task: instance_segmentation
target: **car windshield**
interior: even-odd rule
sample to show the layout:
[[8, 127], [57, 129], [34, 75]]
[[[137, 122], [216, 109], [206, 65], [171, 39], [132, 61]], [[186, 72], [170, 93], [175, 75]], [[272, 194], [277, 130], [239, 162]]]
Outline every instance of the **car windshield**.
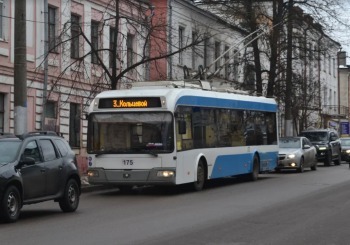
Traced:
[[302, 135], [309, 139], [309, 140], [313, 142], [318, 141], [326, 141], [328, 140], [327, 136], [327, 132], [303, 132]]
[[279, 142], [279, 147], [282, 148], [300, 148], [300, 139], [298, 138], [291, 138], [287, 139], [280, 139]]
[[350, 146], [350, 139], [341, 139], [341, 145], [344, 146]]
[[5, 140], [7, 141], [0, 141], [0, 165], [7, 163], [12, 162], [16, 159], [17, 154], [21, 145], [21, 142], [19, 141], [11, 141]]
[[104, 113], [92, 114], [89, 119], [88, 140], [88, 153], [103, 154], [113, 153], [117, 154], [144, 153], [155, 154], [165, 152], [171, 152], [174, 147], [173, 116], [169, 113], [159, 112], [139, 112], [137, 113]]

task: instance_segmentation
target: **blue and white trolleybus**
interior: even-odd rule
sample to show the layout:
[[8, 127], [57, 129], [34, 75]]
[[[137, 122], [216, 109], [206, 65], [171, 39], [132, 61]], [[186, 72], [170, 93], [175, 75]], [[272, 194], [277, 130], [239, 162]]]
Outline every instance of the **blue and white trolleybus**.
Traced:
[[190, 183], [195, 190], [201, 190], [207, 180], [242, 175], [254, 181], [258, 178], [259, 173], [271, 171], [275, 169], [278, 159], [277, 106], [274, 99], [247, 95], [228, 91], [218, 91], [208, 86], [204, 89], [193, 84], [191, 86], [184, 82], [144, 82], [142, 86], [134, 86], [130, 89], [106, 91], [97, 95], [90, 106], [88, 116], [87, 150], [89, 155], [88, 166], [88, 176], [90, 184], [115, 185], [122, 188], [137, 185], [176, 185]]

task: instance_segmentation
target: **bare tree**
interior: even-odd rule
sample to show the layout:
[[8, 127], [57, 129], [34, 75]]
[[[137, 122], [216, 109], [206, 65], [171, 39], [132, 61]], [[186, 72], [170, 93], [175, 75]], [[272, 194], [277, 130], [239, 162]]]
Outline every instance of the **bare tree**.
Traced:
[[[85, 91], [85, 97], [92, 98], [97, 93], [103, 90], [118, 89], [122, 86], [128, 86], [129, 82], [136, 81], [148, 76], [145, 72], [150, 63], [159, 60], [168, 58], [202, 42], [207, 35], [199, 33], [195, 39], [187, 40], [181, 48], [174, 42], [170, 53], [163, 45], [169, 45], [166, 32], [169, 27], [163, 18], [156, 18], [153, 7], [149, 1], [108, 0], [104, 12], [92, 16], [92, 21], [82, 22], [79, 17], [72, 15], [64, 25], [46, 57], [63, 64], [63, 69], [51, 69], [49, 84], [50, 92], [60, 92], [62, 87], [68, 87], [70, 91]], [[103, 44], [102, 39], [109, 40], [109, 45]]]
[[[275, 97], [279, 101], [283, 101], [285, 112], [285, 122], [290, 123], [284, 127], [287, 129], [292, 127], [292, 119], [295, 123], [300, 118], [296, 112], [302, 110], [302, 106], [298, 109], [292, 109], [295, 105], [292, 99], [294, 95], [285, 97], [280, 89], [285, 88], [289, 94], [297, 92], [293, 88], [294, 79], [296, 79], [297, 75], [302, 77], [301, 81], [306, 83], [304, 87], [308, 87], [311, 84], [316, 85], [316, 80], [318, 89], [313, 95], [321, 93], [321, 82], [319, 77], [311, 77], [307, 74], [299, 74], [294, 70], [296, 61], [302, 60], [304, 64], [308, 64], [308, 60], [320, 60], [320, 56], [326, 56], [330, 47], [327, 41], [328, 35], [337, 25], [350, 26], [339, 18], [338, 11], [341, 7], [342, 1], [324, 0], [269, 0], [263, 1], [259, 0], [204, 0], [199, 0], [195, 2], [201, 6], [213, 10], [220, 15], [224, 15], [226, 19], [244, 28], [249, 32], [252, 33], [265, 26], [269, 27], [269, 31], [265, 32], [266, 35], [261, 35], [249, 48], [253, 55], [247, 55], [246, 60], [255, 74], [255, 90], [256, 94], [260, 94], [264, 92], [263, 81], [267, 81], [266, 90], [264, 94], [268, 97]], [[300, 41], [300, 37], [295, 35], [294, 30], [309, 30], [304, 35], [304, 42], [307, 37], [309, 42], [315, 42], [317, 49]], [[318, 102], [319, 109], [321, 105], [320, 98], [313, 98], [313, 103]], [[296, 55], [295, 50], [301, 50], [305, 57]], [[268, 61], [269, 67], [264, 66], [264, 60]], [[250, 81], [250, 76], [244, 77]], [[292, 132], [284, 132], [287, 134], [292, 134]], [[303, 113], [305, 118], [307, 113]], [[305, 75], [309, 76], [306, 80]]]

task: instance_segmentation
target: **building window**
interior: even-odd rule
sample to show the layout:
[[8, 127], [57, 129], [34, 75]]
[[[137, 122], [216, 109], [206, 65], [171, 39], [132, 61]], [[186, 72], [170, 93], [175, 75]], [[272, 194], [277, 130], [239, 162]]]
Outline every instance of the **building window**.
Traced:
[[48, 40], [49, 52], [55, 52], [57, 51], [56, 44], [56, 9], [52, 7], [48, 7]]
[[91, 61], [93, 64], [97, 64], [98, 62], [98, 56], [97, 51], [99, 48], [99, 38], [98, 33], [99, 23], [94, 21], [92, 21], [91, 26], [91, 40], [92, 50]]
[[228, 79], [229, 77], [229, 64], [230, 56], [229, 52], [230, 54], [229, 50], [228, 52], [229, 48], [228, 46], [225, 46], [224, 63], [225, 61], [224, 67], [225, 71], [224, 69], [225, 78]]
[[127, 46], [127, 67], [129, 67], [133, 65], [134, 63], [134, 51], [133, 47], [134, 41], [134, 35], [130, 34], [127, 34], [127, 38], [126, 42]]
[[80, 130], [81, 132], [80, 125], [81, 121], [80, 116], [80, 105], [75, 103], [71, 103], [70, 106], [69, 128], [69, 143], [71, 147], [80, 147]]
[[333, 58], [333, 74], [335, 78], [336, 76], [336, 60], [337, 59]]
[[208, 53], [209, 39], [207, 36], [204, 40], [204, 52], [203, 54], [204, 58], [203, 62], [204, 66], [205, 69], [208, 65]]
[[114, 51], [115, 41], [115, 37], [116, 29], [112, 27], [110, 29], [109, 50], [110, 48], [109, 57], [109, 67], [112, 68], [113, 62], [113, 55], [116, 55], [116, 51]]
[[198, 33], [196, 32], [192, 32], [192, 69], [195, 70], [196, 68], [196, 61], [197, 57], [196, 50], [196, 45], [193, 45], [193, 43], [197, 41], [198, 37]]
[[[178, 39], [179, 37], [178, 43], [179, 41], [178, 49], [181, 50], [184, 46], [184, 29], [183, 27], [179, 27], [178, 34]], [[179, 64], [183, 64], [183, 52], [181, 52], [183, 51], [179, 52]]]
[[79, 41], [80, 29], [80, 25], [79, 23], [80, 17], [76, 15], [72, 15], [71, 18], [71, 58], [79, 58]]
[[45, 107], [45, 116], [48, 118], [57, 118], [57, 114], [56, 110], [57, 106], [56, 107], [56, 102], [52, 101], [47, 101]]
[[238, 50], [234, 50], [234, 56], [233, 69], [232, 73], [233, 71], [233, 77], [235, 81], [238, 81], [238, 73], [240, 54]]
[[220, 59], [217, 58], [219, 58], [221, 53], [220, 52], [221, 43], [217, 41], [216, 43], [215, 41], [215, 60], [218, 60], [215, 63], [215, 71], [217, 71], [220, 67]]
[[3, 13], [4, 15], [3, 6], [4, 8], [3, 2], [4, 1], [0, 0], [0, 38], [3, 38], [3, 31], [4, 33], [3, 28]]
[[4, 132], [4, 120], [5, 108], [4, 103], [5, 105], [5, 95], [1, 93], [0, 94], [0, 132]]

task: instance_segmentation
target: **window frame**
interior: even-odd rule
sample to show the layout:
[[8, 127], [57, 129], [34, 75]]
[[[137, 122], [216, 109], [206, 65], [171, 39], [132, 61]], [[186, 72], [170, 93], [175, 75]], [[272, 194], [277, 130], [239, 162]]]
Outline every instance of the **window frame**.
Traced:
[[[214, 48], [215, 48], [214, 53], [215, 51], [214, 56], [215, 60], [219, 58], [221, 54], [221, 42], [219, 41], [215, 41]], [[215, 64], [215, 73], [220, 67], [221, 63], [220, 60], [222, 59], [220, 59], [216, 61]]]
[[100, 42], [99, 41], [99, 27], [100, 23], [97, 21], [92, 20], [91, 23], [91, 46], [92, 46], [91, 50], [91, 63], [96, 64], [100, 63], [99, 62], [98, 58], [98, 54], [94, 52], [92, 52], [93, 51], [92, 48], [96, 51], [99, 49]]
[[110, 27], [109, 32], [109, 47], [110, 51], [109, 56], [109, 67], [112, 68], [113, 62], [113, 51], [115, 43], [115, 38], [114, 40], [115, 34], [115, 32], [118, 30], [114, 27]]
[[3, 39], [4, 37], [4, 23], [3, 18], [4, 10], [3, 12], [4, 5], [4, 1], [2, 0], [0, 0], [0, 39]]
[[4, 132], [5, 122], [5, 96], [7, 96], [3, 93], [0, 93], [0, 132]]
[[45, 115], [48, 119], [49, 118], [57, 119], [57, 102], [55, 101], [46, 101], [45, 110]]
[[80, 136], [81, 130], [81, 114], [80, 116], [81, 110], [81, 105], [77, 103], [70, 103], [69, 122], [69, 144], [71, 147], [78, 148], [80, 147], [81, 143], [80, 144], [81, 138], [81, 134]]
[[56, 53], [57, 52], [56, 33], [56, 14], [57, 8], [52, 6], [48, 6], [48, 49], [49, 49], [48, 51], [52, 53]]
[[131, 34], [132, 33], [127, 33], [126, 43], [127, 53], [127, 68], [131, 67], [134, 63], [134, 41], [135, 35]]
[[[178, 49], [181, 50], [184, 46], [184, 36], [185, 28], [183, 26], [179, 26], [178, 31]], [[181, 52], [183, 51], [179, 52], [179, 64], [182, 65], [183, 63], [183, 52]]]
[[[45, 138], [43, 139], [39, 139], [39, 143], [41, 150], [42, 148], [43, 161], [46, 162], [53, 161], [59, 158], [58, 151], [57, 153], [56, 147], [54, 143], [51, 139], [47, 139]], [[53, 151], [49, 151], [51, 147], [49, 146], [52, 146]], [[53, 153], [55, 154], [52, 154]]]
[[80, 19], [81, 17], [79, 15], [71, 14], [71, 54], [71, 58], [75, 59], [79, 58], [80, 52], [80, 46], [79, 48], [80, 42], [80, 37], [79, 39], [80, 33]]

